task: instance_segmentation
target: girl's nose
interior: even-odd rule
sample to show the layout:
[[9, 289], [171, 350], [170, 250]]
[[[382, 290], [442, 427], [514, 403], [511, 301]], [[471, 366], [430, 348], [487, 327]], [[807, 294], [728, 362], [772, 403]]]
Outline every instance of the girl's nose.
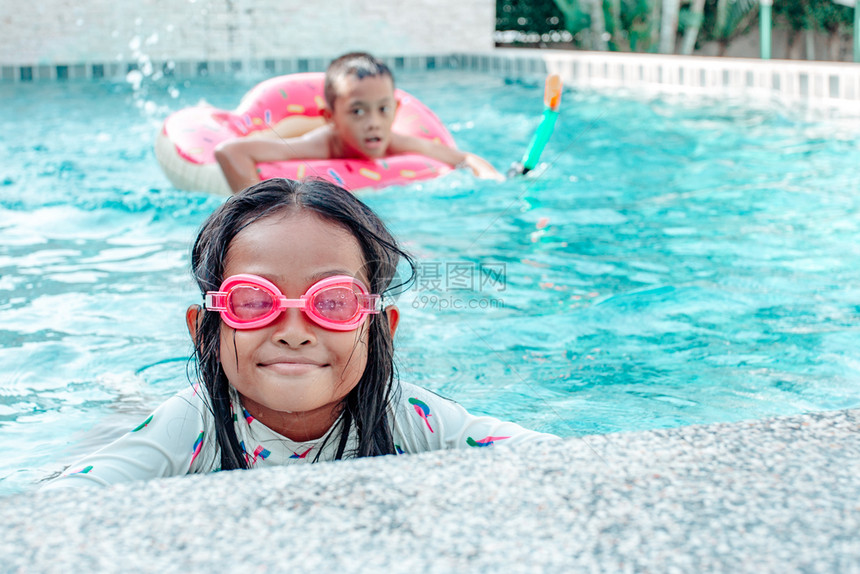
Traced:
[[275, 329], [272, 336], [276, 343], [283, 344], [293, 348], [316, 343], [316, 337], [311, 322], [302, 310], [297, 308], [286, 308], [275, 321]]

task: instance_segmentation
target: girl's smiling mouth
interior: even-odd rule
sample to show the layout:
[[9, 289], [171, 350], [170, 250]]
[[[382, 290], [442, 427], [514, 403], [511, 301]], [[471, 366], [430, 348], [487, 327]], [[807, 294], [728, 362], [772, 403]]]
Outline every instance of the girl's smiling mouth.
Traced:
[[309, 373], [327, 366], [326, 364], [300, 358], [293, 359], [279, 359], [260, 363], [259, 366], [265, 369], [271, 370], [279, 374], [296, 376]]

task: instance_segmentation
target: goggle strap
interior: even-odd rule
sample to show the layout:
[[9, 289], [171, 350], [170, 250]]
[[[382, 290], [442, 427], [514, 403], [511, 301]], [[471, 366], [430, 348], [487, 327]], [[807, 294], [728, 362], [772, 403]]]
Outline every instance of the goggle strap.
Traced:
[[360, 303], [361, 309], [368, 313], [373, 314], [379, 313], [383, 307], [380, 295], [376, 294], [357, 294]]
[[226, 311], [226, 299], [227, 293], [223, 292], [210, 292], [212, 291], [206, 293], [204, 301], [204, 309], [215, 311]]

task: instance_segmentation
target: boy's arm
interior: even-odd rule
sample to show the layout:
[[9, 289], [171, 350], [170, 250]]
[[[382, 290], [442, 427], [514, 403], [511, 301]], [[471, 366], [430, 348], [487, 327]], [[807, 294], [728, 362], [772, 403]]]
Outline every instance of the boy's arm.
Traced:
[[326, 125], [299, 137], [273, 141], [254, 138], [239, 138], [223, 142], [215, 148], [215, 157], [231, 189], [235, 193], [260, 181], [255, 167], [257, 163], [284, 161], [295, 159], [327, 159], [330, 155], [329, 147], [330, 129]]
[[401, 134], [392, 133], [392, 141], [389, 149], [391, 154], [417, 153], [445, 163], [453, 167], [463, 166], [471, 169], [474, 175], [480, 178], [501, 181], [505, 179], [488, 161], [474, 154], [458, 150], [449, 146], [425, 139]]

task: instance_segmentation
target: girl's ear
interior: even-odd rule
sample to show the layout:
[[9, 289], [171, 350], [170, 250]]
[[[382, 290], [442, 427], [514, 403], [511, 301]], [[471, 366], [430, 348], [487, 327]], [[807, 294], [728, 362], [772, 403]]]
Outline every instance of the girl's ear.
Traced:
[[391, 334], [391, 338], [393, 339], [399, 322], [399, 309], [395, 305], [391, 305], [386, 307], [384, 311], [389, 325], [389, 330]]
[[199, 304], [193, 304], [188, 307], [185, 314], [187, 328], [191, 337], [192, 341], [196, 341], [196, 333], [202, 321], [204, 312], [205, 312]]
[[332, 122], [333, 115], [333, 111], [327, 105], [321, 109], [323, 119], [328, 123]]

